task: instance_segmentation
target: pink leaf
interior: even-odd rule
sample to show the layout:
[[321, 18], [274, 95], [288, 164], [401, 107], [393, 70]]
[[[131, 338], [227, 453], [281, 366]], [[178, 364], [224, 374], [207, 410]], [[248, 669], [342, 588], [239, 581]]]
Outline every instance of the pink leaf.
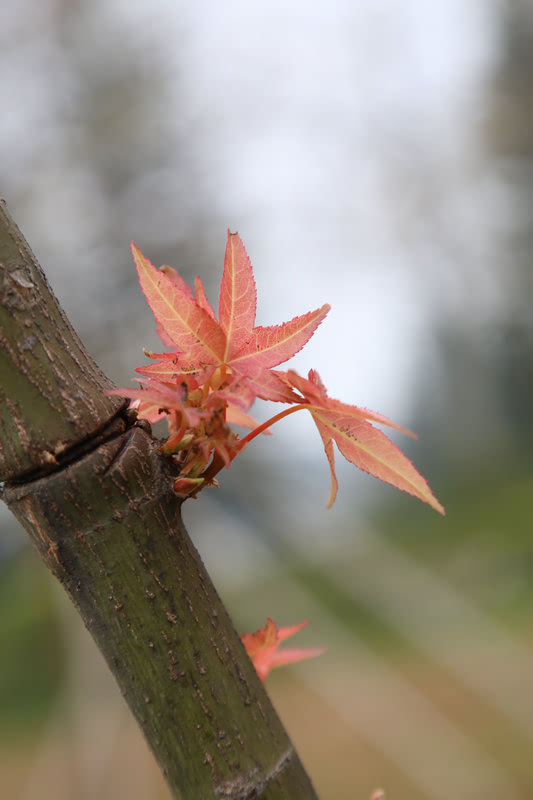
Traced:
[[299, 391], [307, 403], [322, 439], [330, 468], [332, 481], [328, 507], [335, 501], [338, 485], [335, 470], [333, 440], [345, 458], [359, 468], [427, 503], [440, 513], [444, 513], [443, 507], [434, 496], [425, 480], [401, 451], [380, 431], [372, 426], [368, 420], [387, 425], [416, 438], [412, 432], [398, 425], [383, 415], [355, 406], [349, 405], [328, 397], [325, 387], [316, 371], [310, 370], [307, 380], [292, 370], [277, 373], [281, 380]]
[[427, 503], [444, 515], [444, 509], [434, 496], [425, 480], [398, 447], [391, 442], [382, 432], [363, 419], [356, 419], [351, 415], [345, 415], [336, 410], [311, 406], [309, 409], [316, 423], [325, 445], [333, 439], [346, 459], [362, 470], [414, 496]]
[[219, 363], [224, 353], [225, 338], [217, 323], [196, 302], [192, 297], [177, 287], [176, 282], [152, 265], [132, 243], [132, 250], [141, 286], [158, 324], [164, 343], [180, 351], [182, 364], [188, 363], [192, 367], [208, 364]]
[[[185, 419], [189, 427], [197, 426], [202, 418], [208, 416], [208, 411], [193, 407], [186, 404], [188, 390], [186, 384], [179, 384], [174, 387], [151, 381], [147, 387], [138, 389], [132, 388], [122, 388], [110, 390], [107, 394], [128, 397], [139, 402], [138, 416], [144, 416], [151, 421], [155, 421], [155, 409], [168, 411], [177, 410]], [[139, 410], [145, 406], [146, 415]]]
[[408, 429], [397, 424], [383, 415], [365, 408], [346, 404], [327, 395], [327, 391], [316, 370], [311, 369], [307, 380], [293, 370], [289, 370], [284, 374], [287, 381], [299, 391], [309, 403], [325, 406], [356, 418], [371, 420], [380, 424], [386, 425], [414, 439], [418, 438], [416, 434]]
[[327, 504], [327, 508], [331, 508], [336, 498], [338, 490], [338, 481], [335, 469], [335, 455], [332, 440], [317, 422], [317, 427], [322, 439], [331, 474], [331, 486], [330, 493]]
[[228, 235], [224, 263], [224, 269], [220, 288], [219, 307], [219, 322], [226, 336], [226, 347], [223, 360], [231, 360], [232, 356], [239, 350], [246, 340], [254, 326], [256, 310], [256, 288], [250, 260], [238, 234], [232, 234], [228, 229]]
[[196, 301], [200, 308], [207, 312], [212, 319], [216, 321], [216, 319], [214, 311], [206, 296], [204, 288], [201, 280], [199, 276], [196, 276], [195, 283]]
[[245, 648], [262, 682], [273, 668], [320, 655], [324, 652], [323, 648], [293, 648], [279, 651], [279, 645], [286, 639], [299, 631], [309, 623], [305, 621], [297, 625], [277, 629], [273, 620], [269, 616], [265, 628], [259, 629], [254, 633], [245, 634], [241, 636]]
[[297, 402], [298, 398], [292, 391], [278, 376], [275, 371], [261, 369], [252, 374], [247, 376], [246, 381], [257, 397], [266, 400], [289, 403]]
[[[229, 403], [226, 412], [226, 421], [230, 424], [251, 429], [253, 429], [259, 425], [258, 421], [250, 415], [243, 411], [236, 405]], [[269, 429], [262, 432], [269, 435], [273, 432]]]
[[190, 298], [193, 299], [193, 294], [191, 289], [185, 281], [179, 274], [176, 269], [168, 265], [161, 266], [159, 271], [162, 272], [170, 279], [177, 289], [181, 291], [185, 294]]
[[301, 350], [313, 334], [330, 309], [329, 303], [320, 308], [297, 317], [280, 325], [265, 327], [258, 327], [253, 330], [246, 343], [231, 361], [231, 367], [237, 371], [249, 373], [258, 368], [269, 368], [274, 367], [288, 360]]

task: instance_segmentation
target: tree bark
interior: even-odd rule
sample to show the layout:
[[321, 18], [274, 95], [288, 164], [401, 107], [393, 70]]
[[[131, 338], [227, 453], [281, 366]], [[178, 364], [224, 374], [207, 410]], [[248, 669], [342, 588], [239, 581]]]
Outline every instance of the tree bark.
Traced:
[[25, 528], [46, 565], [63, 585], [100, 648], [165, 775], [173, 797], [182, 800], [226, 799], [305, 800], [317, 797], [297, 755], [188, 536], [181, 519], [181, 502], [173, 492], [169, 466], [151, 435], [150, 426], [135, 419], [121, 399], [102, 395], [112, 384], [90, 358], [62, 312], [26, 242], [0, 202], [0, 479], [4, 481], [3, 499]]

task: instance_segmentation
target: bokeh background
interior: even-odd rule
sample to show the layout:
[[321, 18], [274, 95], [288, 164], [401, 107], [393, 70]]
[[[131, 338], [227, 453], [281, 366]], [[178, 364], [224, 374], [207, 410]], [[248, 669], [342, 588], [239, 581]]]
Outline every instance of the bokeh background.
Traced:
[[[402, 443], [447, 509], [447, 518], [341, 463], [339, 501], [328, 512], [329, 470], [311, 419], [291, 417], [237, 460], [216, 489], [185, 505], [185, 521], [240, 631], [255, 630], [270, 615], [281, 625], [311, 619], [298, 643], [328, 647], [324, 657], [273, 673], [268, 688], [324, 800], [365, 800], [381, 785], [390, 800], [517, 800], [533, 796], [533, 491], [532, 430], [533, 342], [531, 249], [533, 232], [533, 6], [529, 0], [401, 0], [169, 2], [165, 0], [21, 0], [0, 5], [0, 191], [42, 264], [67, 314], [99, 364], [120, 385], [128, 385], [145, 347], [158, 347], [152, 318], [137, 285], [128, 245], [133, 238], [154, 263], [171, 263], [189, 280], [200, 272], [215, 302], [228, 226], [241, 234], [254, 264], [259, 294], [259, 324], [273, 324], [330, 301], [333, 311], [295, 363], [300, 372], [316, 366], [333, 396], [378, 410], [419, 432], [420, 441]], [[2, 505], [0, 516], [0, 796], [14, 800], [168, 799], [168, 792], [99, 655], [72, 609]]]

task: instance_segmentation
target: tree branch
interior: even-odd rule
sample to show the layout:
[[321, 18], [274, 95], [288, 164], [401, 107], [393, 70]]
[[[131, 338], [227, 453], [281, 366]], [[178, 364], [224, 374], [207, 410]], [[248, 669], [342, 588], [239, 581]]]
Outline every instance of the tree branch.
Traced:
[[147, 425], [136, 422], [119, 398], [102, 396], [112, 385], [86, 352], [57, 303], [38, 264], [4, 206], [0, 205], [0, 368], [0, 473], [5, 482], [3, 498], [27, 531], [44, 562], [66, 589], [104, 656], [165, 775], [173, 796], [182, 800], [225, 798], [232, 800], [311, 800], [317, 796], [181, 521], [181, 501], [173, 494], [168, 465]]

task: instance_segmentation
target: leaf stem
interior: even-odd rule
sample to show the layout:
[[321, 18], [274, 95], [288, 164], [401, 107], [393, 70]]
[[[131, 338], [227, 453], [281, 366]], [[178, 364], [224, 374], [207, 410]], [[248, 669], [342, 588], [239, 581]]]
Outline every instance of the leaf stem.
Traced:
[[239, 452], [243, 449], [258, 435], [283, 418], [297, 411], [308, 408], [310, 404], [301, 403], [287, 409], [277, 414], [255, 428], [241, 440], [238, 443], [235, 452], [231, 455], [231, 460], [233, 460]]
[[[291, 407], [277, 414], [255, 428], [241, 440], [237, 443], [233, 452], [230, 456], [230, 462], [258, 435], [281, 419], [297, 411], [304, 409], [309, 408], [309, 404], [302, 403]], [[223, 460], [216, 454], [211, 463], [202, 475], [205, 481], [211, 481], [225, 465]]]

